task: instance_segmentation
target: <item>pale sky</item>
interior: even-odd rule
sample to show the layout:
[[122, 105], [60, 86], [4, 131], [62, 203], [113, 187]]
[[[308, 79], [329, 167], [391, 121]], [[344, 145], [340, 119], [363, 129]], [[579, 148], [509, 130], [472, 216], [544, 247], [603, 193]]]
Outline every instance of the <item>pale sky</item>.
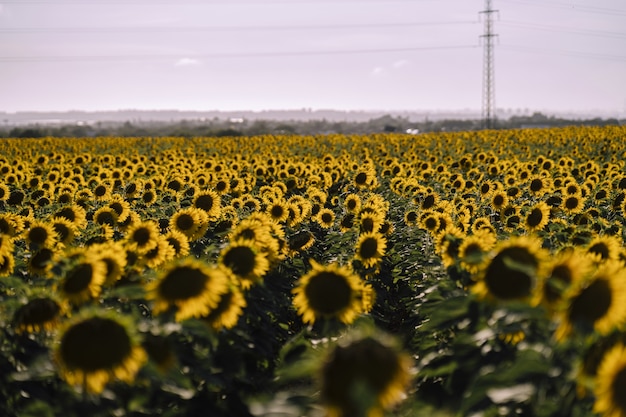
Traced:
[[[482, 104], [483, 64], [484, 0], [129, 0], [17, 0], [0, 2], [0, 111], [116, 110], [121, 109], [237, 110], [320, 109], [353, 110], [480, 110]], [[527, 109], [543, 111], [579, 111], [598, 110], [626, 116], [626, 0], [493, 0], [494, 33], [498, 35], [494, 46], [495, 100], [497, 109]]]

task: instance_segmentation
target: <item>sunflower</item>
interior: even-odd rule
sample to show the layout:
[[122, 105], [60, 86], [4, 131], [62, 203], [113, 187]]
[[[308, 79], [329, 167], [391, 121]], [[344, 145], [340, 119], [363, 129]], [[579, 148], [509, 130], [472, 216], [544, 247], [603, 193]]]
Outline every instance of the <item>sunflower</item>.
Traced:
[[370, 189], [376, 187], [377, 183], [376, 172], [374, 168], [369, 166], [367, 166], [358, 170], [354, 175], [353, 179], [353, 183], [356, 187]]
[[87, 225], [87, 216], [86, 212], [84, 208], [76, 204], [72, 204], [63, 207], [56, 212], [52, 217], [63, 217], [74, 223], [79, 230], [84, 229]]
[[593, 256], [596, 262], [603, 262], [607, 260], [615, 260], [619, 259], [619, 255], [623, 244], [621, 239], [615, 236], [603, 235], [605, 236], [594, 236], [586, 246], [586, 251]]
[[347, 267], [336, 264], [323, 265], [311, 260], [312, 270], [300, 278], [296, 286], [292, 291], [294, 295], [293, 303], [305, 323], [313, 324], [317, 320], [324, 318], [335, 318], [346, 324], [352, 323], [358, 315], [364, 312], [363, 293], [365, 287], [360, 277]]
[[163, 236], [167, 242], [174, 250], [174, 258], [182, 258], [187, 256], [190, 252], [190, 248], [189, 241], [186, 235], [180, 232], [174, 230], [170, 230]]
[[295, 234], [290, 237], [287, 242], [287, 250], [289, 256], [293, 256], [310, 248], [314, 244], [315, 240], [315, 236], [310, 231], [306, 230], [301, 230]]
[[18, 215], [11, 213], [0, 213], [0, 235], [5, 235], [9, 237], [15, 237], [23, 231], [25, 225], [23, 219]]
[[417, 211], [418, 210], [410, 209], [404, 213], [404, 222], [407, 226], [411, 227], [415, 227], [418, 225], [419, 219], [419, 215]]
[[160, 234], [158, 225], [155, 221], [149, 220], [139, 222], [130, 226], [126, 233], [125, 241], [128, 250], [134, 251], [140, 254], [145, 253], [157, 246], [157, 236]]
[[280, 225], [270, 219], [268, 215], [261, 213], [254, 213], [247, 218], [240, 221], [228, 235], [229, 241], [236, 241], [242, 239], [253, 242], [255, 246], [263, 252], [267, 254], [268, 258], [275, 258], [280, 253], [280, 240], [284, 237], [284, 233]]
[[108, 242], [93, 245], [89, 247], [90, 253], [96, 258], [104, 262], [106, 268], [104, 284], [111, 285], [118, 281], [123, 275], [125, 268], [128, 263], [125, 251], [123, 245], [119, 242], [108, 241]]
[[61, 217], [51, 219], [51, 224], [57, 235], [57, 238], [59, 242], [66, 246], [72, 243], [78, 233], [76, 225], [65, 218]]
[[359, 224], [359, 228], [362, 233], [377, 232], [385, 219], [383, 214], [375, 211], [361, 211], [360, 215]]
[[608, 417], [622, 417], [626, 416], [626, 353], [626, 348], [621, 342], [607, 352], [601, 360], [595, 380], [594, 389], [595, 400], [593, 408], [593, 412]]
[[252, 284], [260, 282], [265, 274], [270, 270], [270, 263], [268, 259], [259, 249], [253, 241], [242, 239], [231, 241], [220, 253], [218, 263], [224, 267], [233, 274], [243, 289], [248, 289]]
[[496, 244], [496, 238], [494, 233], [492, 233], [486, 229], [479, 229], [472, 234], [467, 236], [461, 243], [458, 248], [458, 258], [460, 261], [461, 268], [472, 274], [478, 273], [486, 257]]
[[531, 297], [546, 261], [547, 255], [540, 240], [525, 236], [518, 236], [497, 244], [477, 276], [478, 280], [477, 284], [472, 287], [472, 291], [482, 298], [504, 301], [527, 300]]
[[550, 207], [546, 203], [542, 201], [530, 207], [524, 218], [524, 223], [526, 230], [531, 231], [539, 231], [543, 230], [549, 221], [550, 213]]
[[360, 235], [355, 246], [355, 253], [354, 258], [360, 261], [364, 267], [369, 268], [376, 267], [381, 261], [385, 253], [387, 242], [386, 238], [381, 234], [377, 232], [369, 232]]
[[133, 381], [137, 372], [146, 361], [147, 356], [140, 343], [132, 325], [127, 318], [119, 316], [109, 309], [105, 312], [84, 312], [69, 321], [59, 333], [54, 355], [60, 374], [70, 385], [81, 386], [84, 391], [94, 393], [102, 392], [106, 384], [114, 380], [118, 380], [128, 383]]
[[208, 219], [208, 214], [203, 210], [193, 207], [188, 207], [179, 210], [170, 217], [169, 222], [169, 229], [182, 233], [191, 241], [195, 241], [203, 237], [208, 229], [209, 222]]
[[201, 317], [202, 320], [214, 330], [229, 329], [235, 326], [242, 315], [247, 303], [239, 287], [234, 285], [230, 285], [227, 291], [222, 294], [218, 303], [217, 306], [210, 310], [208, 315]]
[[65, 315], [67, 308], [66, 304], [58, 300], [53, 296], [42, 296], [35, 296], [18, 308], [13, 315], [13, 325], [18, 333], [26, 332], [31, 333], [46, 331], [50, 331], [54, 329], [58, 326], [60, 318]]
[[280, 223], [287, 221], [289, 216], [288, 205], [285, 201], [281, 200], [276, 200], [269, 204], [266, 208], [266, 212], [273, 221]]
[[99, 225], [107, 225], [113, 227], [116, 225], [118, 217], [117, 212], [112, 208], [107, 206], [103, 206], [96, 210], [93, 216], [93, 222]]
[[563, 302], [557, 313], [559, 324], [555, 335], [558, 341], [568, 337], [575, 331], [586, 333], [595, 332], [601, 335], [606, 335], [616, 328], [622, 326], [626, 320], [626, 269], [622, 262], [610, 260], [602, 264], [586, 279], [573, 283], [563, 297]]
[[175, 252], [174, 248], [170, 245], [167, 239], [162, 235], [156, 236], [157, 244], [154, 248], [148, 251], [141, 256], [140, 261], [143, 264], [152, 269], [156, 269], [161, 265], [175, 258]]
[[361, 205], [361, 200], [359, 196], [357, 194], [351, 193], [346, 196], [344, 200], [343, 204], [346, 210], [350, 213], [357, 213], [360, 211]]
[[78, 305], [95, 298], [99, 296], [103, 285], [106, 279], [107, 267], [105, 263], [92, 254], [75, 257], [64, 271], [56, 285], [56, 289], [63, 298], [68, 300], [71, 304]]
[[117, 216], [116, 221], [119, 222], [123, 222], [127, 219], [130, 214], [130, 205], [121, 195], [117, 194], [113, 194], [109, 200], [107, 206], [115, 212]]
[[176, 321], [181, 321], [191, 318], [198, 318], [206, 315], [219, 304], [221, 294], [227, 291], [228, 281], [228, 276], [221, 268], [211, 267], [194, 258], [186, 258], [170, 264], [165, 269], [161, 271], [157, 279], [146, 285], [147, 299], [155, 301], [152, 310], [154, 314], [159, 314], [174, 308]]
[[405, 398], [407, 389], [411, 379], [412, 358], [404, 352], [392, 341], [377, 335], [366, 335], [347, 341], [340, 340], [326, 356], [320, 370], [321, 399], [327, 411], [329, 417], [366, 416], [381, 416], [384, 410], [392, 407]]
[[[28, 271], [35, 275], [50, 276], [50, 272], [54, 264], [55, 257], [57, 256], [57, 252], [50, 248], [41, 248], [33, 253], [31, 257], [28, 260]], [[9, 262], [13, 262], [13, 258], [11, 254]]]
[[53, 247], [57, 242], [58, 237], [52, 225], [46, 222], [37, 220], [33, 220], [28, 228], [23, 232], [25, 240], [29, 243], [31, 249], [36, 250], [40, 248]]
[[330, 228], [334, 225], [335, 219], [335, 213], [331, 209], [327, 208], [321, 208], [321, 209], [314, 219], [319, 225], [326, 229]]
[[562, 201], [561, 208], [566, 212], [570, 214], [575, 214], [579, 213], [583, 210], [585, 201], [583, 197], [579, 194], [574, 194], [572, 195], [568, 195], [564, 196]]
[[498, 190], [492, 193], [489, 203], [494, 210], [499, 211], [503, 209], [507, 206], [509, 202], [509, 198], [506, 192]]
[[570, 247], [562, 250], [549, 260], [546, 266], [546, 274], [538, 281], [535, 299], [535, 304], [541, 304], [547, 308], [550, 313], [553, 313], [558, 305], [562, 300], [565, 293], [572, 285], [575, 285], [588, 277], [593, 270], [593, 265], [591, 257], [578, 247]]
[[466, 237], [466, 234], [457, 227], [453, 226], [436, 235], [434, 240], [435, 244], [435, 249], [442, 259], [442, 263], [445, 267], [449, 267], [455, 264], [459, 258], [459, 249], [461, 245]]

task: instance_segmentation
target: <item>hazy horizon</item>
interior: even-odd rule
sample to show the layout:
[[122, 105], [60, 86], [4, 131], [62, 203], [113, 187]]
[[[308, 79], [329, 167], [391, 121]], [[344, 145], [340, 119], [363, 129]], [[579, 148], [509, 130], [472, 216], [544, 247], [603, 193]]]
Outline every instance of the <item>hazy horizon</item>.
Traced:
[[[136, 0], [125, 2], [98, 0], [68, 1], [58, 0], [36, 1], [0, 1], [0, 92], [0, 111], [114, 111], [118, 110], [245, 111], [311, 110], [412, 112], [481, 111], [483, 49], [479, 40], [484, 31], [480, 11], [484, 10], [485, 1], [441, 0], [279, 1], [275, 0], [211, 1]], [[548, 113], [598, 113], [626, 117], [626, 5], [617, 0], [583, 1], [493, 0], [492, 8], [497, 10], [493, 31], [498, 35], [494, 48], [496, 109], [522, 112], [526, 109]]]

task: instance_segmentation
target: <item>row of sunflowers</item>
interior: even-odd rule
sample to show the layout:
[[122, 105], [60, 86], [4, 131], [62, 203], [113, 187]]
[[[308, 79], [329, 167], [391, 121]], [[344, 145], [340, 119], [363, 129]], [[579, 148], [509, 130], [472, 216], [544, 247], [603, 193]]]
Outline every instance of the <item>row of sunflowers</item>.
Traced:
[[626, 255], [623, 226], [626, 202], [625, 127], [485, 131], [460, 133], [236, 137], [232, 138], [83, 138], [6, 139], [0, 145], [0, 414], [10, 416], [311, 416], [450, 415], [626, 416]]

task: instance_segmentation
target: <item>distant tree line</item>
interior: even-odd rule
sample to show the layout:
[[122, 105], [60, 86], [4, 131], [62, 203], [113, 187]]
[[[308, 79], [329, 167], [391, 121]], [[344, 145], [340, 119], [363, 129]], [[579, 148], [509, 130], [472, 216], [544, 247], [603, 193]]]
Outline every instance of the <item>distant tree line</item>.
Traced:
[[[226, 120], [222, 119], [200, 120], [184, 120], [173, 122], [129, 121], [121, 123], [117, 122], [99, 122], [92, 124], [65, 124], [61, 125], [39, 124], [0, 127], [0, 138], [32, 138], [52, 136], [59, 137], [95, 137], [110, 136], [133, 137], [162, 137], [166, 136], [187, 137], [209, 136], [214, 137], [272, 135], [284, 134], [289, 135], [344, 134], [367, 134], [388, 132], [413, 133], [479, 130], [483, 128], [483, 121], [476, 119], [455, 119], [412, 121], [405, 117], [387, 115], [364, 122], [316, 120], [303, 121], [295, 120], [286, 121], [266, 120]], [[599, 126], [625, 124], [626, 120], [594, 118], [581, 120], [559, 118], [538, 113], [527, 116], [513, 116], [505, 120], [496, 120], [495, 129], [558, 127], [576, 125]]]

